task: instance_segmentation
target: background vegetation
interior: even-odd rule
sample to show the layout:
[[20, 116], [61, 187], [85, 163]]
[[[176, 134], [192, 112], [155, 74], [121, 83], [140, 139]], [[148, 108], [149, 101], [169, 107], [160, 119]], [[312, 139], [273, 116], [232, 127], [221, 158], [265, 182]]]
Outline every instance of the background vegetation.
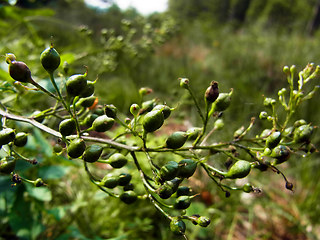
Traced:
[[[44, 86], [48, 81], [46, 73], [39, 66], [39, 54], [52, 41], [62, 57], [62, 63], [68, 61], [70, 74], [84, 72], [83, 64], [89, 67], [88, 77], [93, 80], [98, 78], [96, 94], [100, 104], [114, 104], [123, 114], [127, 114], [130, 105], [138, 100], [138, 88], [146, 86], [153, 88], [150, 98], [159, 97], [172, 106], [179, 106], [175, 119], [168, 127], [167, 132], [197, 124], [197, 118], [189, 98], [179, 91], [177, 78], [188, 77], [196, 93], [200, 96], [212, 80], [219, 81], [221, 92], [228, 92], [230, 88], [234, 89], [233, 100], [224, 117], [225, 126], [220, 135], [231, 135], [239, 126], [247, 124], [252, 116], [259, 116], [264, 95], [277, 97], [277, 91], [286, 85], [286, 79], [282, 71], [283, 66], [295, 64], [301, 70], [309, 61], [319, 65], [320, 54], [318, 50], [320, 1], [316, 0], [273, 0], [263, 1], [241, 0], [170, 0], [168, 12], [142, 16], [133, 9], [122, 11], [114, 4], [106, 10], [88, 8], [81, 0], [35, 1], [21, 0], [11, 5], [6, 1], [0, 1], [0, 51], [2, 55], [12, 52], [27, 64]], [[172, 239], [167, 222], [155, 209], [141, 201], [129, 206], [99, 192], [89, 181], [79, 165], [52, 153], [53, 139], [49, 145], [41, 132], [33, 130], [33, 136], [25, 151], [31, 154], [36, 152], [39, 166], [19, 165], [18, 170], [26, 176], [32, 177], [41, 176], [48, 184], [48, 188], [35, 189], [26, 185], [12, 187], [8, 176], [0, 176], [0, 237], [4, 239], [115, 239]], [[320, 212], [319, 153], [310, 158], [297, 155], [286, 164], [283, 169], [295, 186], [293, 194], [285, 189], [282, 179], [269, 173], [263, 175], [258, 173], [250, 180], [263, 190], [262, 194], [244, 194], [234, 191], [229, 199], [208, 179], [202, 177], [201, 173], [190, 184], [200, 195], [188, 211], [211, 216], [212, 224], [206, 229], [188, 226], [188, 239], [316, 239], [320, 234], [319, 216]], [[10, 88], [8, 83], [12, 83], [4, 59], [0, 64], [0, 88], [7, 91], [21, 91], [20, 99], [12, 99], [9, 94], [2, 93], [1, 102], [16, 101], [17, 111], [25, 112], [35, 104], [44, 110], [50, 104], [36, 94], [27, 93], [18, 87]], [[318, 94], [295, 115], [319, 126], [320, 114], [318, 110]], [[256, 130], [258, 134], [265, 126], [261, 123]], [[316, 145], [319, 146], [319, 137], [315, 135]], [[28, 128], [22, 124], [21, 129]]]

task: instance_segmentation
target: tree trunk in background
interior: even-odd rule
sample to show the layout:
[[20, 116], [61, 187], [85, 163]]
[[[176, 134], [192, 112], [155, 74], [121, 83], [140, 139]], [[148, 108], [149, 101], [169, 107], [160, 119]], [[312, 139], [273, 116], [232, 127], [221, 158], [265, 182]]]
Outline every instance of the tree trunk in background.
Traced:
[[309, 35], [313, 35], [315, 31], [319, 28], [320, 24], [320, 0], [317, 1], [319, 2], [315, 5], [314, 9], [314, 13], [312, 19], [310, 20], [307, 28], [308, 32]]

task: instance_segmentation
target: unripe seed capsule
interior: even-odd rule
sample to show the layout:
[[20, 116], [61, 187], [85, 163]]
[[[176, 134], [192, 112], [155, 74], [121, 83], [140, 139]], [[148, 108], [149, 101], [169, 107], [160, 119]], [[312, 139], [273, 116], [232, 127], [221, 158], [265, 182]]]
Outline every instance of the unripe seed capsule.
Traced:
[[262, 120], [267, 119], [268, 115], [267, 112], [263, 111], [261, 113], [260, 111], [259, 118]]
[[125, 165], [126, 165], [128, 161], [127, 157], [120, 153], [116, 153], [114, 154], [108, 159], [108, 163], [114, 168], [121, 168]]
[[84, 98], [92, 96], [94, 94], [95, 86], [95, 82], [97, 81], [87, 81], [87, 85], [86, 86], [81, 92], [79, 96], [79, 97]]
[[178, 131], [173, 133], [167, 138], [166, 143], [166, 147], [172, 149], [177, 149], [183, 146], [185, 143], [188, 137], [188, 135], [184, 132]]
[[128, 185], [132, 178], [132, 175], [127, 173], [121, 173], [118, 178], [119, 180], [119, 186], [124, 186]]
[[84, 152], [86, 148], [86, 146], [84, 140], [80, 138], [77, 138], [72, 141], [71, 142], [67, 148], [67, 152], [70, 157], [73, 158], [77, 158], [81, 156]]
[[198, 137], [202, 130], [202, 128], [195, 127], [188, 129], [186, 132], [186, 133], [188, 136], [188, 140], [196, 140], [197, 136]]
[[290, 151], [289, 147], [281, 145], [275, 147], [272, 151], [270, 155], [270, 156], [276, 159], [274, 163], [275, 164], [280, 164], [288, 160], [290, 156]]
[[176, 176], [183, 178], [187, 178], [191, 177], [194, 173], [197, 167], [197, 163], [194, 160], [190, 159], [184, 159], [179, 162], [179, 166], [178, 175]]
[[157, 105], [151, 110], [162, 110], [163, 116], [164, 114], [164, 119], [166, 119], [170, 116], [171, 112], [171, 108], [169, 106], [165, 105]]
[[108, 104], [110, 105], [105, 105], [105, 113], [108, 117], [112, 118], [116, 118], [117, 114], [117, 108], [112, 104]]
[[214, 126], [215, 130], [220, 130], [224, 127], [224, 123], [223, 119], [218, 119], [214, 122]]
[[52, 47], [54, 46], [50, 46], [50, 47], [46, 49], [41, 53], [40, 58], [41, 63], [43, 67], [48, 73], [52, 73], [59, 67], [60, 63], [60, 56], [58, 52]]
[[130, 190], [128, 191], [126, 191], [121, 194], [120, 193], [120, 197], [121, 201], [122, 201], [127, 204], [131, 204], [135, 202], [137, 199], [137, 195], [134, 191]]
[[27, 65], [23, 62], [17, 61], [12, 61], [8, 60], [9, 62], [9, 73], [12, 78], [17, 81], [25, 83], [29, 82], [31, 78], [31, 72]]
[[196, 220], [199, 226], [203, 227], [207, 227], [211, 222], [211, 220], [209, 218], [204, 216], [201, 216]]
[[25, 132], [20, 132], [16, 134], [14, 141], [14, 145], [20, 147], [22, 147], [26, 145], [27, 143], [28, 138], [28, 134], [24, 133]]
[[215, 111], [225, 111], [230, 105], [231, 101], [231, 97], [233, 93], [233, 88], [230, 93], [220, 93], [216, 101], [215, 102]]
[[191, 189], [189, 187], [185, 186], [179, 186], [177, 190], [177, 194], [178, 198], [180, 196], [189, 196], [191, 193]]
[[99, 145], [93, 144], [89, 146], [87, 146], [85, 151], [83, 155], [83, 159], [84, 161], [92, 163], [97, 161], [100, 157], [102, 153], [103, 149], [104, 148]]
[[242, 160], [238, 160], [229, 170], [224, 176], [227, 178], [234, 179], [239, 178], [243, 178], [247, 176], [250, 172], [251, 168], [251, 164], [249, 162]]
[[249, 193], [253, 191], [253, 188], [251, 184], [250, 183], [246, 183], [242, 188], [243, 191], [247, 193]]
[[185, 78], [179, 78], [180, 82], [180, 87], [187, 89], [188, 89], [189, 85], [189, 79]]
[[105, 176], [101, 181], [101, 185], [103, 185], [105, 187], [112, 189], [116, 187], [117, 185], [118, 187], [118, 178], [112, 175], [109, 174]]
[[45, 185], [44, 181], [40, 178], [36, 179], [33, 183], [34, 187], [40, 187]]
[[0, 161], [0, 173], [5, 174], [9, 174], [14, 171], [16, 164], [16, 159], [14, 157], [8, 156], [3, 158]]
[[266, 147], [270, 148], [271, 149], [277, 146], [279, 143], [281, 139], [281, 133], [278, 131], [276, 131], [271, 134], [271, 135], [267, 137], [266, 142]]
[[177, 162], [173, 161], [169, 161], [168, 163], [161, 167], [160, 172], [160, 178], [165, 181], [170, 180], [175, 178], [178, 172], [178, 168], [179, 166]]
[[171, 219], [170, 226], [170, 230], [175, 234], [179, 235], [183, 235], [185, 233], [186, 227], [185, 223], [183, 221], [176, 217], [174, 217]]
[[95, 102], [97, 98], [95, 96], [92, 96], [88, 97], [82, 98], [77, 102], [76, 106], [78, 107], [82, 106], [80, 107], [88, 108], [92, 106]]
[[98, 117], [93, 121], [92, 126], [93, 130], [99, 132], [103, 132], [107, 131], [111, 129], [114, 123], [114, 119], [109, 117], [105, 115], [103, 115]]
[[84, 91], [87, 86], [87, 83], [86, 74], [83, 75], [79, 74], [75, 74], [77, 75], [73, 75], [66, 81], [66, 85], [67, 93], [72, 96], [78, 96]]
[[9, 143], [13, 141], [14, 141], [16, 134], [15, 135], [15, 130], [10, 128], [5, 128], [0, 131], [0, 144], [1, 146]]
[[162, 113], [162, 110], [157, 110], [149, 112], [144, 116], [143, 122], [142, 122], [144, 130], [147, 132], [153, 132], [160, 128], [163, 124], [164, 122], [164, 117]]
[[302, 125], [294, 130], [294, 136], [293, 138], [294, 142], [298, 143], [309, 142], [312, 134], [313, 132], [313, 126], [307, 125]]
[[177, 198], [174, 204], [174, 208], [176, 209], [183, 210], [181, 209], [186, 209], [190, 206], [191, 202], [191, 200], [189, 196], [181, 196]]
[[76, 129], [76, 123], [74, 119], [66, 119], [62, 121], [61, 121], [59, 125], [59, 131], [63, 136], [67, 136], [72, 134]]
[[137, 116], [139, 112], [140, 108], [138, 104], [132, 104], [130, 107], [130, 112], [133, 116]]

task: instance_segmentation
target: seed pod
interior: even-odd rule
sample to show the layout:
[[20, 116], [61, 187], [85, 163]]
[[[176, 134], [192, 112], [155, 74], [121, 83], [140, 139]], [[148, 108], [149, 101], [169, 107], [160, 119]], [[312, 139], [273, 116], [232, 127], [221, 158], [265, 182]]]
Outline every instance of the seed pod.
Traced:
[[76, 106], [78, 107], [82, 106], [80, 107], [88, 108], [92, 106], [95, 102], [96, 101], [96, 97], [95, 96], [91, 96], [89, 97], [82, 98], [77, 102]]
[[183, 146], [185, 143], [188, 137], [188, 135], [184, 132], [178, 131], [173, 133], [167, 138], [166, 143], [166, 147], [172, 149], [177, 149]]
[[270, 156], [276, 159], [274, 163], [275, 164], [280, 164], [288, 160], [290, 156], [290, 151], [289, 147], [281, 145], [275, 147], [272, 151], [270, 155]]
[[197, 167], [197, 163], [191, 159], [184, 159], [179, 162], [179, 167], [177, 176], [183, 178], [187, 178], [191, 177], [194, 173]]
[[271, 107], [276, 104], [276, 100], [271, 98], [267, 98], [267, 96], [264, 100], [264, 103], [263, 103], [265, 107], [273, 108]]
[[197, 222], [199, 226], [203, 227], [207, 227], [211, 222], [212, 221], [208, 218], [204, 216], [200, 216], [196, 221]]
[[142, 103], [142, 106], [140, 110], [139, 109], [139, 114], [141, 115], [147, 112], [148, 112], [152, 111], [154, 107], [156, 104], [156, 99], [151, 99], [153, 100], [149, 100]]
[[89, 146], [87, 146], [85, 151], [83, 155], [83, 159], [84, 161], [92, 163], [97, 161], [100, 157], [102, 153], [103, 149], [104, 148], [99, 145], [93, 144]]
[[137, 199], [137, 195], [134, 191], [130, 190], [128, 191], [126, 191], [121, 194], [120, 195], [120, 200], [127, 204], [131, 204], [135, 202]]
[[281, 139], [281, 133], [278, 131], [276, 131], [271, 134], [271, 135], [267, 137], [266, 142], [266, 147], [270, 148], [271, 149], [277, 146], [279, 143]]
[[132, 178], [132, 175], [127, 173], [121, 173], [118, 178], [119, 180], [119, 181], [118, 185], [120, 186], [124, 186], [128, 185]]
[[238, 160], [229, 170], [224, 176], [227, 178], [234, 179], [239, 178], [243, 178], [247, 176], [250, 172], [251, 168], [251, 164], [249, 162], [242, 160]]
[[292, 137], [293, 131], [294, 131], [294, 127], [290, 126], [292, 127], [288, 127], [283, 130], [282, 135], [284, 137]]
[[293, 128], [297, 128], [303, 125], [307, 125], [307, 123], [304, 119], [300, 119], [300, 120], [295, 121], [293, 126], [295, 127]]
[[218, 83], [216, 81], [212, 81], [210, 85], [207, 89], [205, 93], [205, 98], [208, 102], [212, 103], [218, 98], [219, 94]]
[[186, 131], [186, 133], [188, 136], [188, 140], [196, 140], [200, 133], [201, 133], [202, 130], [203, 129], [198, 127], [194, 127], [189, 129]]
[[171, 187], [174, 194], [176, 191], [177, 191], [179, 186], [183, 180], [182, 178], [177, 178], [177, 177], [169, 181], [164, 182]]
[[170, 116], [171, 112], [171, 108], [169, 106], [165, 105], [157, 105], [151, 110], [162, 110], [163, 116], [164, 114], [164, 119], [166, 119]]
[[62, 152], [63, 148], [60, 144], [59, 144], [58, 143], [53, 146], [53, 151], [58, 154], [58, 153]]
[[86, 74], [82, 75], [81, 74], [78, 74], [70, 76], [66, 82], [66, 89], [68, 94], [72, 96], [78, 96], [84, 91], [87, 86], [87, 83]]
[[9, 143], [13, 141], [14, 141], [16, 134], [15, 135], [15, 130], [10, 128], [5, 128], [0, 131], [0, 144], [1, 146]]
[[143, 125], [144, 130], [147, 132], [153, 132], [160, 128], [163, 125], [164, 121], [164, 115], [163, 115], [161, 110], [156, 110], [150, 112], [145, 115], [142, 123]]
[[70, 158], [76, 158], [81, 157], [84, 152], [86, 148], [86, 146], [84, 140], [80, 138], [77, 138], [72, 141], [71, 142], [67, 148], [67, 152]]
[[109, 174], [105, 176], [101, 181], [101, 185], [103, 185], [105, 187], [112, 189], [116, 187], [117, 185], [118, 187], [118, 180], [119, 182], [118, 178], [112, 175]]
[[233, 135], [235, 139], [239, 138], [245, 131], [245, 128], [246, 127], [242, 126], [236, 130]]
[[40, 60], [43, 67], [48, 73], [52, 73], [59, 67], [60, 63], [60, 56], [58, 52], [54, 49], [52, 45], [51, 46], [43, 51], [40, 56]]
[[242, 190], [247, 193], [249, 193], [253, 191], [253, 188], [251, 184], [249, 183], [245, 183], [247, 184], [243, 185]]
[[28, 138], [28, 134], [23, 132], [20, 132], [16, 134], [14, 141], [14, 145], [18, 147], [22, 147], [26, 145], [27, 143]]
[[14, 157], [8, 156], [3, 158], [0, 161], [0, 173], [3, 174], [9, 174], [14, 171], [16, 164], [16, 159]]
[[214, 104], [215, 104], [215, 111], [225, 111], [230, 105], [231, 101], [231, 97], [233, 93], [233, 89], [229, 92], [231, 93], [220, 93], [217, 99]]
[[160, 172], [160, 176], [161, 180], [167, 181], [175, 178], [177, 174], [178, 170], [178, 166], [179, 166], [177, 162], [173, 161], [169, 161], [168, 163], [161, 167]]
[[40, 187], [45, 185], [44, 181], [40, 178], [36, 179], [33, 183], [34, 187]]
[[189, 79], [185, 78], [179, 78], [180, 82], [180, 87], [187, 89], [188, 89], [189, 85]]
[[76, 123], [74, 119], [66, 119], [62, 121], [61, 121], [59, 125], [59, 131], [63, 136], [67, 136], [72, 134], [76, 129]]
[[179, 186], [177, 190], [177, 194], [178, 198], [180, 196], [189, 196], [191, 193], [191, 189], [189, 187], [185, 186]]
[[95, 82], [97, 81], [87, 81], [87, 85], [86, 86], [81, 92], [79, 96], [79, 97], [84, 98], [92, 96], [94, 94], [95, 86]]
[[16, 61], [16, 58], [14, 54], [9, 54], [11, 53], [7, 54], [6, 55], [6, 61], [9, 65], [9, 73], [12, 78], [17, 81], [25, 83], [30, 81], [29, 80], [31, 79], [31, 72], [27, 65], [24, 62]]
[[313, 126], [307, 125], [302, 125], [294, 130], [294, 136], [293, 138], [294, 142], [298, 143], [309, 142], [312, 134], [313, 132]]
[[186, 209], [190, 206], [191, 202], [191, 200], [189, 196], [181, 196], [177, 198], [174, 204], [174, 208], [176, 209], [183, 210], [181, 209]]
[[103, 132], [107, 131], [111, 129], [114, 123], [114, 119], [109, 117], [105, 115], [103, 115], [98, 117], [93, 121], [92, 126], [93, 130], [99, 132]]
[[218, 119], [214, 122], [214, 127], [216, 130], [220, 130], [224, 127], [224, 123], [223, 119], [220, 118]]
[[174, 191], [173, 187], [168, 184], [167, 183], [166, 181], [164, 184], [157, 189], [157, 194], [158, 194], [160, 198], [165, 199], [167, 199], [171, 197], [174, 192]]
[[134, 185], [131, 183], [126, 184], [128, 185], [123, 186], [123, 190], [125, 191], [134, 190]]
[[170, 225], [170, 229], [174, 234], [179, 235], [183, 235], [185, 233], [186, 227], [185, 223], [183, 221], [176, 217], [173, 217], [171, 220]]
[[141, 107], [137, 104], [132, 104], [130, 107], [130, 112], [133, 116], [137, 116], [139, 112], [140, 108]]
[[121, 168], [125, 165], [126, 165], [128, 161], [127, 157], [120, 153], [116, 153], [114, 154], [108, 159], [108, 163], [114, 168]]
[[112, 118], [116, 118], [117, 112], [117, 108], [112, 104], [108, 105], [105, 105], [105, 113], [108, 117]]
[[91, 127], [95, 119], [99, 117], [99, 115], [95, 114], [90, 114], [84, 119], [83, 124], [88, 127]]

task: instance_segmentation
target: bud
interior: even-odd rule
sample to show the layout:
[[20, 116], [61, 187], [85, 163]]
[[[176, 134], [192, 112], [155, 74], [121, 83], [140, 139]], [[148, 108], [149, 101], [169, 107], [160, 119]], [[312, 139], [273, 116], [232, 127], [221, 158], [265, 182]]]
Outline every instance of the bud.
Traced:
[[283, 72], [287, 75], [290, 75], [290, 70], [288, 66], [284, 66], [283, 68]]
[[208, 102], [212, 103], [218, 98], [219, 94], [218, 83], [216, 81], [212, 81], [210, 85], [207, 89], [205, 93], [205, 98]]
[[224, 126], [224, 121], [221, 119], [217, 119], [214, 123], [214, 128], [217, 130], [221, 130]]
[[137, 116], [139, 112], [140, 108], [138, 104], [132, 104], [130, 107], [130, 111], [133, 116]]
[[179, 78], [180, 82], [180, 87], [187, 89], [188, 89], [189, 85], [189, 79], [185, 78]]
[[259, 118], [262, 120], [267, 119], [268, 115], [267, 112], [263, 111], [261, 113], [260, 111]]
[[271, 107], [276, 104], [276, 100], [271, 98], [265, 98], [264, 101], [264, 106], [272, 108]]

